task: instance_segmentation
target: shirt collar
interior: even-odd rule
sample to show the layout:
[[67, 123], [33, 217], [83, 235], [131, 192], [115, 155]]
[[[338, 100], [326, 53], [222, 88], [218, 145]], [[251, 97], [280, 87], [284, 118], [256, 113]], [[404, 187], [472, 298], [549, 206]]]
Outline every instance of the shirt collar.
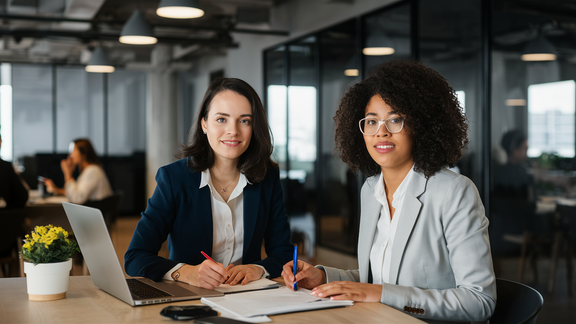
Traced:
[[[199, 188], [200, 189], [207, 185], [211, 184], [211, 179], [209, 169], [207, 169], [201, 172], [201, 179], [200, 183]], [[243, 173], [240, 173], [239, 180], [240, 188], [242, 188], [242, 189], [248, 184], [252, 185], [252, 183], [247, 179]]]
[[[397, 208], [394, 203], [404, 196], [408, 187], [408, 184], [414, 172], [414, 164], [402, 182], [393, 195], [392, 207]], [[375, 198], [381, 198], [385, 200], [385, 192], [382, 172], [381, 172], [377, 183], [374, 192]]]
[[405, 194], [408, 187], [408, 184], [414, 172], [414, 164], [396, 191], [393, 195], [393, 201], [392, 203], [393, 207], [397, 209], [400, 206], [396, 206], [395, 204], [400, 198], [404, 197]]

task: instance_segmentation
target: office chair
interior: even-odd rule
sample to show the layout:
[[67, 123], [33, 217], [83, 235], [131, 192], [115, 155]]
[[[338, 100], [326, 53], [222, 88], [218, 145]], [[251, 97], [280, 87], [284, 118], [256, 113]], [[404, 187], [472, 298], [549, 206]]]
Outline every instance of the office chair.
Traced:
[[2, 271], [5, 277], [14, 276], [24, 276], [23, 271], [23, 263], [19, 256], [18, 252], [21, 250], [23, 238], [27, 231], [24, 228], [24, 223], [27, 216], [27, 208], [18, 208], [16, 209], [0, 209], [0, 221], [2, 224], [0, 231], [0, 271]]
[[513, 281], [502, 279], [496, 279], [497, 291], [497, 302], [495, 311], [489, 322], [491, 324], [535, 324], [537, 316], [543, 305], [543, 299], [540, 293], [536, 290], [526, 285]]
[[121, 200], [123, 196], [123, 191], [118, 191], [111, 196], [105, 198], [101, 200], [93, 201], [88, 201], [83, 205], [90, 207], [100, 209], [103, 215], [107, 228], [110, 233], [116, 221], [119, 211]]
[[566, 255], [565, 253], [567, 272], [566, 270], [568, 295], [573, 296], [572, 267], [572, 260], [574, 240], [576, 239], [576, 201], [562, 198], [558, 198], [556, 204], [556, 217], [558, 224], [554, 236], [554, 241], [552, 246], [551, 261], [551, 269], [549, 281], [548, 291], [550, 294], [554, 293], [557, 267], [560, 252], [565, 244], [566, 247]]

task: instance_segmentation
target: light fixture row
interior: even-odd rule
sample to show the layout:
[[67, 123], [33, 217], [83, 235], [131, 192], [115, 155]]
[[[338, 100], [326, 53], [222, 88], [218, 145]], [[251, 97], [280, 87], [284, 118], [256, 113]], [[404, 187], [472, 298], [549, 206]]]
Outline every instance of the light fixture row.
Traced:
[[[119, 42], [124, 44], [139, 45], [151, 45], [157, 43], [158, 39], [153, 36], [153, 32], [151, 27], [146, 21], [140, 10], [136, 9], [124, 25], [120, 33]], [[159, 4], [158, 8], [156, 12], [161, 17], [177, 19], [188, 19], [202, 17], [204, 13], [197, 0], [162, 0]], [[87, 72], [106, 73], [112, 73], [115, 69], [110, 63], [106, 54], [102, 47], [98, 47], [94, 51], [85, 69]]]
[[[121, 43], [134, 45], [151, 45], [157, 43], [157, 38], [153, 36], [152, 28], [145, 20], [140, 10], [136, 9], [122, 28], [119, 40]], [[202, 17], [205, 13], [200, 6], [198, 0], [161, 0], [156, 13], [161, 17], [177, 19], [189, 19]], [[522, 54], [521, 59], [524, 61], [551, 61], [557, 58], [555, 50], [551, 43], [540, 33], [536, 39], [528, 43]], [[368, 38], [366, 46], [362, 51], [363, 55], [372, 56], [392, 55], [395, 51], [391, 44], [391, 40], [382, 32], [376, 32], [372, 37]], [[110, 73], [114, 71], [114, 67], [109, 62], [105, 52], [99, 47], [94, 52], [92, 58], [86, 67], [86, 71], [91, 72]], [[345, 71], [345, 75], [350, 76], [358, 76], [357, 69], [349, 69]]]

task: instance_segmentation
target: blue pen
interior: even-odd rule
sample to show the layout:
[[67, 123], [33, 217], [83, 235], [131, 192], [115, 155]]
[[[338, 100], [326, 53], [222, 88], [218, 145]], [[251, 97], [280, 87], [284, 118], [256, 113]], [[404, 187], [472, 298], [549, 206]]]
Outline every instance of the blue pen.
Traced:
[[[295, 243], [294, 247], [293, 264], [293, 271], [294, 277], [296, 276], [297, 272], [297, 255], [298, 247]], [[293, 289], [296, 291], [298, 289], [297, 284], [297, 282], [294, 282], [294, 284]]]

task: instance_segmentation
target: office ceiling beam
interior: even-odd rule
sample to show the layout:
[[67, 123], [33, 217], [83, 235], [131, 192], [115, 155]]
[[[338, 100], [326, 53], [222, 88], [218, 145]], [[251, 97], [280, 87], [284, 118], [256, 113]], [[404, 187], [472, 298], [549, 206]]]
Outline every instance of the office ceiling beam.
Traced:
[[[151, 24], [152, 27], [158, 27], [177, 28], [187, 30], [204, 30], [241, 33], [283, 36], [289, 36], [289, 31], [271, 30], [250, 29], [244, 28], [222, 28], [205, 26], [201, 26], [177, 24], [167, 25], [169, 24]], [[97, 21], [64, 17], [51, 17], [43, 16], [21, 15], [0, 14], [0, 19], [9, 20], [23, 20], [43, 22], [66, 22], [87, 23], [95, 25], [106, 23], [107, 24], [123, 25], [124, 21]]]
[[[87, 31], [78, 32], [59, 30], [46, 30], [24, 29], [13, 30], [0, 28], [0, 35], [5, 35], [14, 37], [15, 39], [30, 38], [40, 39], [53, 37], [64, 38], [74, 38], [86, 41], [95, 40], [112, 40], [117, 41], [119, 37], [120, 33], [106, 33]], [[238, 47], [238, 44], [234, 43], [231, 38], [199, 38], [177, 37], [160, 36], [157, 37], [159, 42], [168, 43], [189, 44], [216, 45], [220, 45], [232, 48]]]

